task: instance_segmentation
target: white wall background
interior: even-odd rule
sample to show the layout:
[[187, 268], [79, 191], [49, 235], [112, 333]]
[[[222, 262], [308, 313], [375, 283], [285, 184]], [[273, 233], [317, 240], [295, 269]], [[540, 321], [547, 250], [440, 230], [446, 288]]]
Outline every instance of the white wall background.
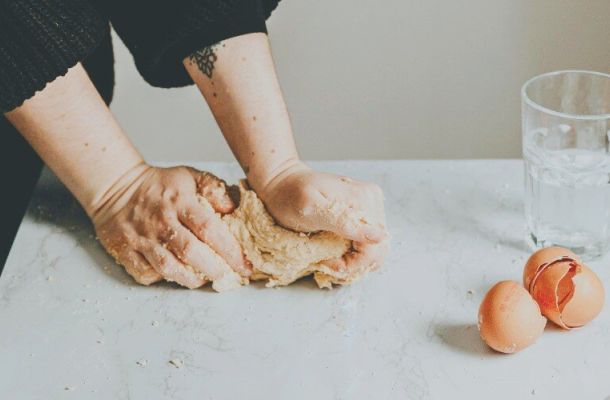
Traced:
[[[551, 70], [577, 68], [609, 72], [610, 63], [610, 0], [474, 0], [463, 2], [444, 0], [415, 1], [411, 0], [283, 0], [268, 23], [274, 54], [285, 95], [292, 117], [301, 155], [307, 159], [474, 158], [520, 157], [520, 86], [528, 77]], [[138, 147], [148, 160], [230, 160], [231, 156], [204, 102], [194, 87], [167, 90], [149, 87], [139, 76], [126, 49], [115, 36], [117, 84], [112, 108]]]

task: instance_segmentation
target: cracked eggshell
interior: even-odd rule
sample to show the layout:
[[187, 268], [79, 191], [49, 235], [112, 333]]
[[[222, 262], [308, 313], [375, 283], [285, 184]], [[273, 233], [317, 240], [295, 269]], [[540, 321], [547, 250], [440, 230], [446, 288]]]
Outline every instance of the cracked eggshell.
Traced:
[[564, 261], [573, 260], [580, 263], [580, 260], [576, 254], [569, 250], [558, 246], [554, 246], [541, 249], [532, 254], [526, 263], [523, 275], [523, 280], [524, 286], [528, 291], [532, 292], [532, 284], [545, 267], [551, 264], [564, 260]]
[[567, 324], [573, 327], [582, 326], [594, 319], [602, 310], [605, 298], [605, 292], [601, 281], [593, 271], [585, 265], [581, 265], [580, 273], [571, 278], [574, 286], [574, 292], [572, 296], [563, 308], [562, 315], [563, 321]]
[[570, 276], [574, 274], [577, 264], [572, 261], [555, 262], [550, 268], [544, 268], [533, 282], [530, 291], [531, 294], [540, 307], [542, 314], [556, 324], [565, 329], [571, 329], [562, 321], [561, 314], [562, 304], [564, 304], [571, 295], [572, 290]]
[[595, 273], [585, 265], [574, 261], [563, 261], [554, 263], [543, 269], [532, 283], [531, 294], [540, 306], [542, 313], [549, 319], [562, 328], [569, 329], [582, 326], [594, 319], [601, 311], [605, 297], [603, 285]]
[[479, 308], [479, 329], [482, 339], [494, 350], [504, 353], [512, 353], [517, 352], [534, 343], [543, 332], [547, 320], [542, 316], [538, 305], [531, 296], [519, 283], [512, 281], [501, 281], [492, 287], [485, 296]]

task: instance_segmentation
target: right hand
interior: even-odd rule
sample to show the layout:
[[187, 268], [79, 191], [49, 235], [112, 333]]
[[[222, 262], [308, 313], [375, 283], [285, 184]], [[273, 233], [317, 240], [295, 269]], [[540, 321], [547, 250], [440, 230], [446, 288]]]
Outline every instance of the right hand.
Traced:
[[333, 269], [343, 271], [365, 271], [377, 269], [382, 265], [388, 250], [388, 234], [385, 227], [385, 219], [383, 193], [379, 187], [372, 183], [358, 181], [338, 175], [314, 171], [296, 159], [274, 176], [257, 192], [274, 218], [285, 227], [298, 231], [330, 231], [352, 241], [352, 250], [341, 257], [325, 263]]
[[[212, 281], [214, 290], [224, 290], [236, 287], [252, 272], [243, 254], [241, 247], [218, 215], [232, 212], [236, 207], [223, 189], [224, 183], [212, 174], [185, 167], [157, 168], [142, 164], [117, 182], [105, 197], [104, 203], [89, 212], [98, 237], [106, 249], [138, 283], [148, 285], [163, 279], [174, 282], [192, 289]], [[210, 205], [201, 204], [198, 199], [198, 194], [204, 197]]]

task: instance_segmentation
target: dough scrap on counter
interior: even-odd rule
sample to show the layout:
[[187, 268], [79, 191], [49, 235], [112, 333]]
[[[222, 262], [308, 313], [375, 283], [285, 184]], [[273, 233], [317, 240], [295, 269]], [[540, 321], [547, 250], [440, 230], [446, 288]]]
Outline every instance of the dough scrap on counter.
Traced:
[[[254, 269], [250, 280], [267, 280], [266, 287], [284, 286], [312, 273], [316, 282], [320, 288], [331, 288], [333, 284], [350, 284], [377, 266], [373, 265], [354, 269], [338, 268], [331, 260], [341, 257], [352, 250], [352, 243], [331, 232], [300, 233], [279, 226], [268, 213], [263, 204], [254, 191], [248, 189], [246, 184], [243, 180], [237, 187], [233, 187], [239, 194], [238, 206], [233, 213], [221, 217], [243, 248], [246, 257], [251, 263]], [[211, 207], [203, 197], [200, 197], [202, 204]]]

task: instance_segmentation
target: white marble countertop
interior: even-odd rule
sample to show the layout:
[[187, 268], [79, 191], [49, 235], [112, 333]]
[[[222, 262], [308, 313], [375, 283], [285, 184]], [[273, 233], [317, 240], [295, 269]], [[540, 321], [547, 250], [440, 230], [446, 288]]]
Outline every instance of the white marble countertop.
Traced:
[[[477, 336], [476, 311], [484, 292], [499, 279], [519, 279], [528, 251], [522, 206], [522, 167], [519, 161], [366, 161], [313, 163], [320, 168], [380, 183], [385, 192], [393, 248], [384, 268], [352, 286], [319, 291], [309, 279], [279, 290], [255, 285], [219, 295], [208, 289], [188, 291], [166, 283], [144, 288], [135, 284], [104, 252], [94, 239], [92, 229], [77, 204], [49, 173], [42, 177], [0, 279], [0, 399], [15, 399], [429, 399], [482, 398], [505, 399], [544, 398], [610, 399], [610, 316], [607, 306], [597, 320], [584, 328], [566, 333], [550, 327], [535, 346], [509, 357], [489, 351]], [[194, 165], [235, 182], [241, 175], [235, 165], [210, 163]], [[602, 260], [590, 264], [606, 283], [610, 281], [610, 265]]]

